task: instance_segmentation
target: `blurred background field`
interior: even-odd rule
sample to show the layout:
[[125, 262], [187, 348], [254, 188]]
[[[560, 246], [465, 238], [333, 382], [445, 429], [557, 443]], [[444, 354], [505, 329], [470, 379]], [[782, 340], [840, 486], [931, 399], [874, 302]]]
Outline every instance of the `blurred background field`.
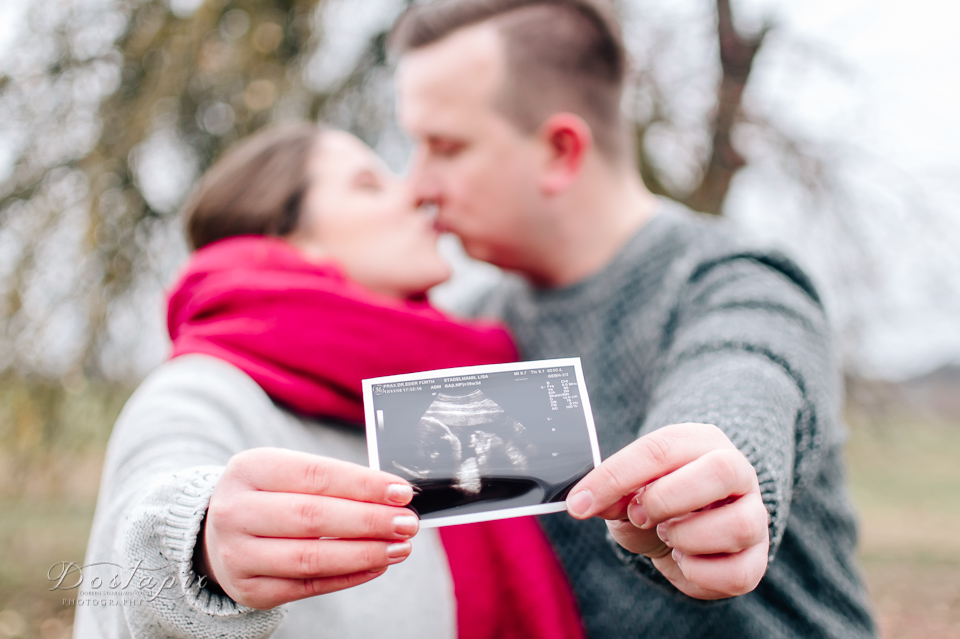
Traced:
[[[960, 639], [960, 489], [960, 415], [913, 404], [899, 385], [877, 384], [869, 391], [885, 395], [883, 411], [851, 403], [848, 413], [851, 426], [848, 455], [852, 491], [860, 512], [863, 570], [886, 639]], [[109, 409], [85, 410], [90, 439], [18, 458], [8, 454], [0, 462], [4, 474], [0, 480], [0, 544], [4, 558], [0, 566], [0, 638], [15, 637], [54, 639], [68, 636], [75, 608], [62, 602], [69, 592], [48, 590], [55, 584], [47, 579], [52, 565], [64, 561], [82, 562], [95, 502], [104, 445], [112, 415], [118, 410], [123, 391], [84, 388], [64, 409], [72, 414], [83, 413], [86, 402]], [[960, 387], [952, 386], [952, 394], [960, 399]], [[951, 377], [950, 372], [942, 371], [938, 376]]]
[[[847, 449], [852, 491], [861, 519], [861, 556], [867, 581], [885, 638], [960, 638], [960, 459], [960, 389], [958, 369], [943, 369], [909, 385], [873, 384], [869, 391], [874, 397], [870, 409], [852, 402], [848, 411], [852, 431]], [[866, 390], [863, 383], [851, 387], [851, 395]]]
[[[42, 0], [0, 3], [0, 637], [67, 637], [74, 610], [47, 582], [51, 564], [82, 560], [109, 428], [133, 386], [166, 355], [162, 292], [187, 254], [176, 211], [198, 176], [228, 145], [262, 127], [286, 119], [319, 120], [349, 130], [368, 142], [399, 172], [405, 167], [411, 144], [394, 125], [392, 71], [384, 46], [385, 31], [408, 0]], [[909, 3], [839, 0], [787, 3], [777, 0], [618, 0], [633, 67], [624, 107], [633, 123], [640, 171], [650, 190], [710, 214], [725, 216], [755, 240], [790, 251], [814, 276], [835, 324], [849, 393], [851, 487], [862, 517], [862, 563], [886, 638], [960, 638], [960, 251], [960, 41], [954, 36], [960, 5], [931, 0]], [[496, 272], [465, 261], [454, 242], [446, 243], [458, 275], [435, 294], [438, 303], [454, 305], [496, 279]]]

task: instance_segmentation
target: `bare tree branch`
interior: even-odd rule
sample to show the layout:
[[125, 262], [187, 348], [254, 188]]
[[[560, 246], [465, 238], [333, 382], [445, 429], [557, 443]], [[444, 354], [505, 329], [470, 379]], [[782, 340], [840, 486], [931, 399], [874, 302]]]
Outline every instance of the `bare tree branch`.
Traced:
[[717, 33], [722, 74], [712, 126], [712, 150], [700, 183], [685, 200], [686, 204], [696, 210], [717, 215], [721, 214], [722, 207], [734, 176], [747, 162], [733, 145], [732, 134], [741, 114], [743, 94], [748, 82], [755, 58], [762, 45], [767, 29], [763, 29], [757, 37], [747, 39], [738, 34], [734, 26], [730, 0], [717, 0]]

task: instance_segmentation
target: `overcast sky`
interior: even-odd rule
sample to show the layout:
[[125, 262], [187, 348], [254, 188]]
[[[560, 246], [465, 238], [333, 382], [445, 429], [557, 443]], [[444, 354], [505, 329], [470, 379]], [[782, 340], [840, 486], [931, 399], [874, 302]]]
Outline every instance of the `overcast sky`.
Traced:
[[[825, 133], [847, 141], [866, 159], [851, 177], [862, 191], [865, 202], [876, 204], [861, 213], [876, 266], [881, 294], [871, 301], [864, 328], [864, 348], [859, 355], [864, 372], [887, 377], [914, 375], [947, 362], [960, 363], [960, 166], [960, 39], [956, 34], [960, 3], [932, 0], [907, 3], [888, 0], [811, 0], [801, 3], [741, 0], [742, 13], [774, 16], [798, 38], [808, 38], [850, 65], [853, 74], [847, 82], [806, 79], [810, 86], [807, 99], [780, 106], [816, 134], [817, 127], [832, 122], [841, 129]], [[758, 92], [773, 96], [784, 79], [773, 69], [754, 78]], [[803, 234], [802, 223], [771, 225], [769, 232], [788, 239]], [[838, 117], [834, 102], [847, 113]], [[744, 217], [756, 217], [756, 211], [746, 211]]]

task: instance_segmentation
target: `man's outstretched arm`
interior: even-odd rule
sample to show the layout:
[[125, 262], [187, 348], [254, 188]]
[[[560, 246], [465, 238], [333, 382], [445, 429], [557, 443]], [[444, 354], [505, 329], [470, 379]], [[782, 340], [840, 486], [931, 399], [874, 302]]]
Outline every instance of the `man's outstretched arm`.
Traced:
[[740, 595], [755, 588], [775, 554], [786, 523], [792, 490], [816, 472], [821, 454], [824, 426], [834, 420], [835, 401], [828, 335], [822, 311], [814, 293], [769, 264], [746, 256], [719, 262], [699, 273], [679, 306], [656, 393], [638, 439], [608, 459], [572, 490], [567, 500], [572, 515], [579, 518], [598, 516], [607, 519], [611, 535], [625, 550], [649, 557], [657, 571], [679, 590], [701, 600]]

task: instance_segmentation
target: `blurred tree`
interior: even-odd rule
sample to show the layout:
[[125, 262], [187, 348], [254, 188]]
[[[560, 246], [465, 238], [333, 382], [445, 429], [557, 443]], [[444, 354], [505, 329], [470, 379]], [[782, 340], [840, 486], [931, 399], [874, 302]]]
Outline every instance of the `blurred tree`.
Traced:
[[[304, 90], [298, 69], [302, 55], [310, 50], [315, 0], [199, 2], [187, 0], [103, 1], [40, 2], [27, 9], [23, 22], [29, 32], [2, 65], [0, 108], [5, 115], [0, 134], [15, 154], [9, 175], [0, 186], [0, 363], [8, 389], [19, 381], [25, 389], [0, 417], [1, 432], [21, 448], [56, 439], [57, 425], [64, 423], [63, 396], [87, 378], [110, 377], [121, 383], [137, 371], [141, 316], [137, 305], [156, 307], [155, 292], [184, 250], [174, 212], [189, 184], [227, 145], [278, 117], [310, 117], [319, 98]], [[136, 294], [145, 284], [154, 298], [146, 302]]]
[[[0, 193], [0, 224], [7, 232], [7, 241], [18, 254], [4, 280], [3, 342], [10, 350], [3, 365], [27, 372], [62, 374], [76, 366], [96, 377], [104, 372], [103, 352], [111, 336], [110, 315], [116, 305], [129, 302], [139, 277], [155, 275], [156, 262], [170, 246], [157, 246], [158, 235], [169, 245], [172, 233], [163, 231], [190, 181], [230, 143], [266, 124], [282, 109], [306, 117], [312, 106], [296, 71], [300, 55], [309, 48], [314, 0], [243, 1], [195, 3], [158, 1], [101, 3], [78, 0], [57, 8], [54, 3], [38, 3], [26, 15], [31, 29], [53, 51], [43, 65], [22, 51], [23, 62], [6, 67], [0, 102], [15, 114], [11, 122], [34, 133], [24, 135], [14, 170]], [[44, 253], [45, 245], [68, 220], [76, 242], [74, 270], [51, 274], [58, 256]], [[66, 327], [55, 316], [66, 309], [81, 326]], [[60, 346], [59, 356], [42, 352], [42, 345], [52, 341]], [[69, 250], [70, 238], [60, 237], [53, 251]], [[65, 330], [73, 340], [56, 339], [57, 328]], [[53, 108], [36, 109], [37, 101], [47, 101]], [[77, 128], [86, 132], [78, 141]]]
[[654, 97], [663, 94], [655, 90], [654, 73], [640, 74], [646, 81], [638, 82], [638, 88], [654, 98], [650, 117], [636, 121], [638, 165], [647, 185], [653, 192], [682, 202], [695, 210], [720, 215], [734, 175], [747, 163], [733, 143], [733, 129], [743, 118], [743, 97], [755, 59], [769, 26], [765, 26], [753, 37], [743, 37], [734, 27], [732, 10], [729, 0], [716, 0], [716, 36], [718, 47], [721, 78], [716, 88], [716, 99], [710, 124], [711, 140], [709, 155], [700, 168], [698, 182], [687, 192], [670, 187], [661, 177], [664, 171], [645, 143], [645, 138], [651, 126], [664, 121], [663, 101]]
[[[47, 0], [26, 7], [19, 44], [0, 63], [0, 149], [10, 152], [0, 159], [0, 370], [51, 388], [68, 388], [76, 379], [101, 378], [130, 381], [161, 355], [144, 344], [144, 325], [158, 326], [156, 295], [186, 253], [175, 210], [194, 180], [227, 146], [275, 119], [319, 118], [355, 132], [399, 164], [405, 155], [406, 144], [393, 123], [391, 73], [383, 50], [387, 29], [408, 0]], [[761, 114], [746, 112], [743, 103], [753, 65], [772, 27], [766, 23], [747, 36], [737, 30], [730, 0], [703, 0], [703, 9], [714, 17], [703, 35], [704, 47], [684, 63], [697, 71], [702, 95], [693, 99], [662, 45], [678, 28], [650, 18], [650, 8], [635, 2], [621, 2], [625, 14], [638, 14], [625, 24], [628, 40], [643, 42], [631, 83], [639, 166], [650, 189], [708, 213], [721, 214], [733, 178], [749, 161], [736, 143], [743, 124], [749, 124], [814, 192], [822, 186], [824, 173], [817, 151], [777, 129]], [[57, 400], [38, 402], [56, 411]], [[685, 159], [670, 150], [684, 147]]]

